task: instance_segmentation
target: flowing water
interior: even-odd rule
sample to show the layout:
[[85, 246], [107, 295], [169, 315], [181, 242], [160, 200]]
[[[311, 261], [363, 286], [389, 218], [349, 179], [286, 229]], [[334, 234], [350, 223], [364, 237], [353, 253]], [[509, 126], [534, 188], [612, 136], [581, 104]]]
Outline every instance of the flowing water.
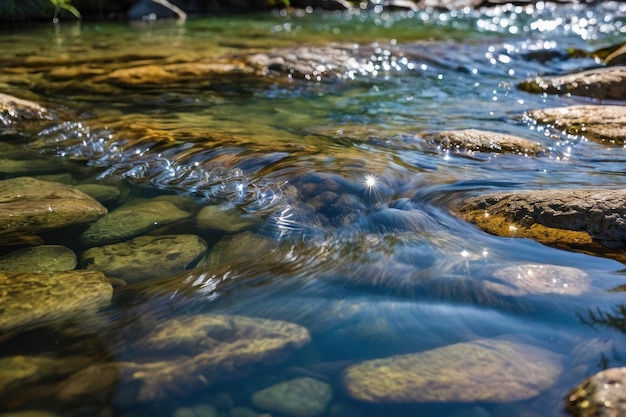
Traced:
[[[494, 237], [455, 217], [451, 208], [469, 196], [488, 191], [592, 187], [618, 188], [624, 185], [624, 149], [564, 134], [523, 117], [527, 110], [584, 103], [586, 98], [525, 93], [515, 86], [526, 78], [597, 66], [596, 61], [582, 53], [617, 44], [626, 38], [626, 5], [604, 1], [591, 5], [552, 5], [539, 2], [536, 6], [506, 6], [483, 10], [399, 12], [299, 13], [193, 19], [182, 25], [170, 22], [65, 24], [2, 29], [0, 40], [0, 84], [6, 93], [40, 102], [62, 115], [42, 130], [27, 127], [5, 136], [6, 142], [38, 153], [75, 177], [120, 184], [141, 198], [172, 194], [190, 197], [198, 207], [211, 205], [236, 212], [251, 225], [236, 232], [197, 230], [182, 224], [179, 230], [200, 235], [211, 245], [244, 230], [253, 231], [274, 248], [260, 253], [254, 240], [244, 244], [232, 261], [121, 288], [110, 307], [65, 331], [81, 335], [84, 347], [57, 329], [43, 329], [0, 344], [0, 353], [40, 355], [110, 354], [119, 362], [142, 356], [140, 352], [124, 353], [123, 345], [136, 333], [170, 317], [199, 313], [231, 314], [288, 321], [307, 327], [313, 341], [284, 363], [239, 379], [146, 402], [126, 399], [122, 387], [95, 404], [67, 404], [43, 398], [17, 407], [53, 411], [61, 415], [172, 416], [178, 408], [231, 398], [236, 406], [255, 408], [249, 397], [256, 391], [294, 376], [314, 376], [330, 383], [334, 394], [324, 416], [563, 416], [566, 392], [587, 376], [607, 366], [624, 366], [624, 319], [619, 310], [626, 300], [622, 292], [608, 292], [626, 282], [620, 262], [547, 247], [530, 240]], [[341, 375], [345, 367], [370, 359], [427, 351], [460, 342], [503, 337], [558, 353], [563, 370], [553, 385], [526, 400], [469, 402], [453, 400], [398, 403], [357, 401], [345, 389]], [[99, 80], [120, 68], [180, 63], [301, 46], [320, 47], [339, 45], [355, 58], [353, 65], [310, 74], [304, 79], [288, 76], [186, 76], [133, 83]], [[501, 296], [482, 293], [478, 284], [496, 270], [521, 263], [576, 267], [592, 277], [592, 289], [581, 295]], [[433, 132], [469, 128], [506, 132], [540, 142], [548, 151], [536, 157], [443, 149], [423, 138]], [[58, 239], [81, 252], [72, 237]]]

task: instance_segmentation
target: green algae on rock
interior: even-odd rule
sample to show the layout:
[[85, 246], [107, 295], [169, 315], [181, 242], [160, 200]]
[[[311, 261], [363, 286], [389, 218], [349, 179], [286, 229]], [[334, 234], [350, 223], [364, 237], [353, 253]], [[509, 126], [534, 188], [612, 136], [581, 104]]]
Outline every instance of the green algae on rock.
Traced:
[[74, 270], [74, 271], [42, 273], [20, 273], [0, 272], [0, 301], [3, 313], [0, 317], [0, 339], [3, 333], [17, 332], [39, 326], [53, 323], [74, 317], [88, 311], [94, 311], [101, 307], [108, 305], [112, 296], [112, 286], [102, 273], [95, 271]]
[[58, 245], [41, 245], [30, 248], [21, 249], [0, 257], [0, 270], [15, 272], [48, 272], [67, 271], [75, 269], [77, 265], [77, 259], [76, 255], [71, 249]]
[[467, 130], [447, 131], [443, 131], [432, 136], [432, 140], [445, 148], [484, 152], [505, 153], [510, 153], [534, 156], [544, 151], [540, 144], [531, 140], [512, 135], [474, 129], [465, 129]]
[[322, 414], [329, 404], [332, 397], [332, 389], [330, 385], [324, 382], [308, 377], [301, 377], [276, 384], [254, 393], [252, 397], [252, 401], [254, 405], [261, 409], [280, 414], [296, 417], [316, 417]]
[[90, 248], [81, 255], [81, 262], [87, 269], [98, 270], [112, 277], [120, 278], [130, 283], [171, 275], [184, 270], [207, 251], [207, 243], [197, 235], [182, 235], [142, 236], [127, 241], [99, 247]]
[[17, 178], [0, 181], [0, 235], [32, 234], [44, 230], [55, 229], [72, 225], [88, 223], [95, 221], [107, 213], [107, 209], [91, 197], [70, 186], [52, 182], [42, 181], [28, 177]]
[[528, 399], [536, 396], [553, 385], [561, 371], [560, 358], [555, 354], [534, 346], [497, 339], [485, 339], [466, 343], [459, 343], [419, 353], [394, 356], [386, 358], [367, 361], [351, 366], [344, 372], [343, 381], [348, 394], [355, 399], [368, 402], [382, 403], [447, 402], [508, 402]]
[[490, 193], [467, 199], [455, 210], [461, 217], [489, 233], [500, 236], [530, 238], [547, 245], [590, 253], [619, 260], [626, 260], [626, 230], [624, 226], [626, 219], [626, 189], [556, 189], [554, 190], [531, 190]]
[[129, 202], [115, 209], [91, 225], [81, 236], [81, 240], [85, 245], [94, 246], [117, 242], [132, 238], [157, 228], [189, 217], [191, 213], [181, 210], [170, 202], [158, 200], [139, 200]]
[[528, 117], [540, 123], [550, 125], [562, 130], [569, 134], [576, 135], [581, 135], [598, 142], [607, 143], [618, 145], [623, 145], [626, 140], [626, 107], [622, 106], [608, 105], [578, 105], [574, 106], [532, 110], [527, 113]]

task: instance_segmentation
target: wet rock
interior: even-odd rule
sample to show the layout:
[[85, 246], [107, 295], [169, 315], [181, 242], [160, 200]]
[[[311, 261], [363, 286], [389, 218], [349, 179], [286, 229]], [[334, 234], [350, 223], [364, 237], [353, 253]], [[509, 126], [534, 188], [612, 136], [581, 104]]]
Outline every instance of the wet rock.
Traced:
[[[260, 416], [260, 414], [253, 410], [247, 407], [243, 407], [239, 406], [240, 407], [234, 407], [228, 414], [229, 417], [262, 417], [264, 416]], [[272, 416], [266, 415], [266, 417], [270, 417]]]
[[74, 252], [68, 248], [58, 245], [42, 245], [31, 248], [27, 248], [15, 251], [0, 257], [0, 270], [15, 272], [46, 272], [69, 271], [75, 269], [77, 265], [77, 258]]
[[254, 259], [272, 252], [278, 248], [278, 243], [276, 240], [250, 232], [245, 232], [232, 236], [226, 237], [216, 244], [208, 255], [198, 263], [198, 267], [203, 267], [208, 266], [212, 267], [223, 264], [243, 262], [249, 260]]
[[187, 396], [192, 392], [222, 383], [245, 377], [283, 362], [295, 351], [310, 341], [310, 335], [305, 328], [288, 322], [226, 315], [192, 315], [165, 320], [132, 345], [127, 358], [133, 361], [97, 364], [78, 372], [59, 385], [55, 397], [62, 401], [82, 403], [95, 400], [115, 390], [119, 393], [118, 402], [152, 401], [175, 396]]
[[170, 202], [157, 200], [139, 200], [127, 203], [112, 211], [91, 225], [81, 236], [81, 241], [87, 245], [93, 246], [111, 243], [135, 237], [157, 228], [189, 217], [190, 213], [181, 210]]
[[562, 370], [557, 355], [537, 347], [503, 340], [486, 339], [465, 343], [460, 343], [419, 353], [395, 356], [387, 358], [368, 361], [352, 366], [345, 371], [343, 381], [349, 395], [358, 400], [377, 403], [402, 403], [425, 402], [506, 402], [517, 401], [535, 397], [554, 383]]
[[524, 191], [491, 193], [467, 199], [457, 210], [460, 216], [489, 233], [501, 236], [530, 238], [547, 245], [578, 250], [618, 259], [626, 258], [623, 248], [626, 242], [626, 190], [572, 189], [559, 189], [555, 190], [528, 190]]
[[541, 77], [525, 81], [519, 84], [519, 88], [525, 91], [537, 93], [569, 94], [600, 99], [626, 100], [626, 66], [614, 66], [594, 69], [576, 73], [561, 76]]
[[99, 308], [108, 305], [112, 296], [112, 286], [102, 273], [95, 271], [77, 271], [46, 273], [18, 273], [0, 272], [0, 301], [3, 313], [0, 317], [0, 334], [23, 330], [37, 326], [43, 325], [70, 318]]
[[543, 294], [550, 293], [566, 295], [579, 295], [587, 291], [590, 287], [591, 279], [585, 272], [575, 268], [553, 265], [517, 265], [496, 270], [493, 275], [498, 281], [483, 281], [484, 285], [490, 290], [503, 295], [509, 295], [516, 296], [530, 294]]
[[566, 133], [576, 135], [582, 135], [596, 141], [612, 143], [619, 145], [623, 145], [626, 137], [626, 107], [622, 106], [588, 105], [580, 105], [567, 107], [553, 108], [538, 110], [533, 110], [528, 112], [528, 116], [540, 123], [551, 125], [566, 132]]
[[27, 410], [23, 411], [19, 411], [7, 413], [0, 413], [0, 417], [59, 417], [59, 415], [55, 413], [50, 411], [38, 410]]
[[76, 224], [81, 224], [95, 221], [107, 213], [106, 208], [89, 196], [70, 186], [51, 182], [42, 181], [26, 177], [18, 178], [0, 181], [0, 235], [37, 233], [41, 230], [54, 229]]
[[626, 391], [623, 389], [626, 384], [626, 368], [610, 368], [597, 373], [585, 380], [570, 392], [567, 398], [567, 410], [573, 417], [620, 417], [626, 415]]
[[89, 358], [80, 356], [72, 357], [59, 358], [39, 356], [13, 356], [9, 357], [0, 358], [0, 401], [6, 403], [7, 398], [21, 389], [24, 384], [31, 384], [45, 382], [51, 380], [58, 380], [71, 374], [89, 365], [93, 360]]
[[315, 417], [321, 415], [328, 405], [332, 397], [332, 389], [327, 383], [308, 377], [303, 377], [273, 385], [263, 390], [255, 392], [252, 397], [253, 404], [259, 408], [265, 410], [295, 417]]
[[0, 173], [12, 176], [22, 175], [26, 174], [33, 175], [44, 173], [48, 173], [57, 172], [63, 169], [63, 167], [52, 162], [29, 155], [31, 157], [27, 159], [0, 159]]
[[103, 184], [80, 184], [75, 186], [77, 189], [90, 196], [104, 205], [113, 204], [120, 200], [122, 194], [119, 188], [115, 186]]
[[0, 93], [0, 125], [6, 126], [20, 120], [48, 120], [52, 119], [51, 113], [45, 108], [34, 102], [17, 98], [6, 94]]
[[260, 224], [260, 219], [254, 215], [245, 213], [233, 208], [223, 208], [217, 205], [211, 205], [203, 208], [196, 216], [196, 223], [199, 228], [211, 229], [231, 233], [240, 232], [246, 229], [252, 228]]
[[103, 272], [108, 276], [120, 278], [131, 283], [174, 274], [182, 271], [195, 262], [207, 249], [207, 244], [203, 239], [195, 235], [167, 235], [163, 236], [142, 236], [123, 242], [89, 249], [81, 255], [81, 262], [86, 268]]
[[217, 417], [218, 413], [217, 409], [213, 406], [208, 404], [197, 404], [190, 407], [182, 407], [175, 410], [172, 417]]
[[511, 135], [495, 132], [485, 131], [473, 129], [450, 131], [444, 131], [437, 134], [432, 137], [433, 141], [445, 148], [452, 149], [459, 149], [471, 151], [503, 153], [510, 153], [534, 156], [544, 151], [540, 144], [531, 140]]

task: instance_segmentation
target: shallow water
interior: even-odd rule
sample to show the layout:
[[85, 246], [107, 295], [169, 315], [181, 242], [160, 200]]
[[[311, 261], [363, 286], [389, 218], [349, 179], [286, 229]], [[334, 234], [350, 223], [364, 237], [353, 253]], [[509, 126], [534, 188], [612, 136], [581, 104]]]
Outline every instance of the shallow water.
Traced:
[[[0, 344], [0, 353], [62, 356], [76, 353], [110, 355], [119, 361], [129, 360], [123, 345], [159, 320], [190, 313], [225, 313], [295, 322], [309, 329], [313, 342], [286, 363], [239, 380], [150, 402], [128, 401], [120, 390], [97, 404], [68, 405], [46, 400], [26, 401], [20, 408], [50, 409], [62, 415], [172, 415], [178, 407], [217, 402], [216, 396], [228, 393], [236, 405], [250, 407], [251, 393], [293, 375], [321, 375], [333, 386], [333, 399], [324, 416], [564, 416], [565, 393], [585, 377], [607, 366], [624, 366], [623, 331], [603, 324], [596, 312], [610, 313], [626, 301], [623, 293], [606, 291], [625, 283], [622, 263], [546, 247], [529, 240], [493, 237], [454, 217], [449, 209], [468, 196], [487, 191], [571, 187], [620, 188], [624, 182], [624, 148], [591, 142], [538, 125], [523, 117], [526, 110], [588, 102], [580, 97], [535, 95], [519, 91], [515, 85], [528, 77], [596, 66], [594, 59], [570, 56], [570, 50], [591, 51], [625, 41], [625, 4], [601, 2], [591, 6], [571, 5], [507, 6], [483, 11], [293, 14], [191, 20], [182, 25], [166, 22], [144, 24], [84, 23], [3, 30], [0, 39], [0, 85], [5, 93], [45, 103], [69, 121], [50, 122], [43, 130], [27, 128], [6, 136], [6, 140], [57, 162], [78, 181], [87, 178], [123, 184], [139, 197], [169, 194], [189, 196], [199, 205], [218, 205], [260, 219], [248, 228], [274, 242], [277, 248], [266, 253], [239, 254], [229, 262], [118, 289], [111, 307], [62, 331], [54, 328], [31, 332]], [[376, 404], [352, 400], [342, 387], [341, 370], [348, 364], [492, 337], [505, 337], [558, 353], [564, 370], [554, 385], [531, 399], [513, 402]], [[127, 67], [180, 62], [301, 45], [326, 45], [330, 42], [351, 45], [361, 64], [354, 70], [312, 80], [287, 80], [287, 76], [177, 80], [163, 84], [129, 86], [95, 82], [94, 77]], [[548, 295], [515, 297], [483, 293], [478, 285], [496, 269], [518, 264], [551, 264], [578, 268], [592, 277], [592, 289], [579, 296]], [[550, 151], [536, 157], [445, 150], [424, 141], [420, 135], [468, 127], [514, 134], [540, 142]], [[198, 233], [212, 245], [234, 233], [200, 231], [181, 225], [183, 232]], [[339, 202], [318, 197], [329, 191], [345, 198]], [[72, 236], [58, 241], [81, 251]], [[78, 348], [75, 338], [88, 341]]]

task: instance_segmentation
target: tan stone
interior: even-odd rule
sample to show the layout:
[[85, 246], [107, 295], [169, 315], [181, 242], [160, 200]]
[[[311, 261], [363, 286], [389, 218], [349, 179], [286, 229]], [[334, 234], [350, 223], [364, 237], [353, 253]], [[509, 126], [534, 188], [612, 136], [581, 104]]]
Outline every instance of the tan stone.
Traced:
[[16, 273], [0, 272], [0, 303], [2, 310], [0, 317], [0, 339], [3, 333], [19, 331], [73, 317], [85, 312], [93, 311], [109, 304], [112, 296], [112, 286], [102, 273], [95, 271], [88, 271], [76, 270], [74, 271], [47, 273]]
[[612, 143], [619, 145], [623, 145], [626, 138], [626, 107], [622, 106], [596, 105], [578, 105], [569, 107], [551, 108], [540, 110], [533, 110], [528, 113], [529, 117], [540, 123], [550, 125], [563, 130], [569, 134], [576, 135], [582, 135], [592, 140], [596, 141]]
[[567, 94], [603, 99], [623, 100], [626, 99], [626, 66], [613, 66], [594, 69], [566, 75], [547, 77], [539, 77], [520, 83], [519, 87], [523, 90], [538, 93]]
[[433, 136], [432, 140], [445, 148], [452, 149], [460, 149], [472, 151], [502, 153], [510, 153], [526, 155], [536, 155], [544, 150], [540, 144], [531, 140], [507, 134], [473, 129], [450, 131], [443, 131]]
[[71, 225], [93, 222], [107, 213], [106, 208], [89, 196], [70, 186], [52, 182], [41, 181], [27, 177], [18, 178], [0, 181], [0, 235], [33, 233], [46, 229], [53, 229]]
[[358, 400], [377, 403], [449, 402], [511, 402], [535, 397], [554, 383], [561, 371], [561, 367], [558, 356], [541, 348], [502, 340], [489, 339], [464, 343], [460, 343], [415, 354], [402, 355], [368, 361], [350, 367], [345, 371], [343, 381], [349, 395]]

